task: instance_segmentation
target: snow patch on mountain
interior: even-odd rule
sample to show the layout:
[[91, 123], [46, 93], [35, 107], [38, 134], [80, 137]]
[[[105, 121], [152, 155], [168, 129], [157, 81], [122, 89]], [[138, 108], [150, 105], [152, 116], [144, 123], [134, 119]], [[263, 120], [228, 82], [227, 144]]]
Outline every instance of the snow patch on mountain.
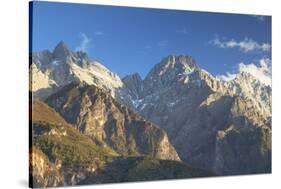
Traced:
[[137, 108], [143, 103], [143, 99], [139, 99], [135, 100], [132, 100], [133, 105]]
[[90, 85], [95, 85], [100, 88], [104, 89], [112, 94], [113, 98], [117, 90], [123, 86], [123, 83], [116, 73], [114, 73], [98, 62], [89, 60], [86, 53], [80, 51], [74, 52], [70, 51], [62, 41], [55, 47], [54, 52], [45, 51], [37, 53], [33, 53], [32, 58], [32, 64], [31, 68], [32, 74], [32, 91], [36, 93], [40, 89], [56, 87], [61, 87], [71, 82], [76, 81], [81, 81], [85, 82]]
[[62, 61], [62, 60], [54, 60], [50, 63], [54, 65], [58, 65], [63, 62]]

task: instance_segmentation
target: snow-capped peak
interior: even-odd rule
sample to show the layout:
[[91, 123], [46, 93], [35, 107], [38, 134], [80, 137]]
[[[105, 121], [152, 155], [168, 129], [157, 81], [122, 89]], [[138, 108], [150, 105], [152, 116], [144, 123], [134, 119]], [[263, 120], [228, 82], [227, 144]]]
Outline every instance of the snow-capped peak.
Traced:
[[42, 81], [42, 87], [40, 87], [40, 83], [36, 82], [36, 88], [33, 87], [33, 91], [38, 91], [42, 88], [50, 87], [50, 83], [56, 83], [55, 87], [61, 87], [69, 83], [77, 80], [91, 85], [95, 85], [109, 92], [115, 97], [115, 91], [123, 85], [121, 80], [118, 75], [112, 72], [102, 64], [96, 61], [91, 61], [88, 57], [86, 53], [81, 51], [73, 52], [68, 49], [65, 43], [62, 40], [54, 49], [52, 53], [35, 53], [33, 59], [32, 63], [36, 65], [38, 69], [38, 74], [33, 74], [33, 81]]

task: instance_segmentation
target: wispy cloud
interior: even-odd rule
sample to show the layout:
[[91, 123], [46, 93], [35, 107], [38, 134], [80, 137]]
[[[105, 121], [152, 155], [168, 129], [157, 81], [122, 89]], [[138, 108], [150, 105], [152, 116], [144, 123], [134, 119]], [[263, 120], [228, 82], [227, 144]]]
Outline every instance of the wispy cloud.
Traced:
[[272, 71], [272, 67], [271, 60], [267, 58], [264, 58], [259, 60], [258, 64], [253, 63], [247, 64], [243, 63], [243, 62], [238, 65], [238, 73], [230, 73], [228, 72], [224, 75], [218, 75], [217, 77], [225, 81], [229, 81], [234, 79], [237, 75], [238, 74], [243, 72], [251, 74], [253, 76], [261, 82], [267, 85], [271, 86]]
[[80, 33], [79, 36], [80, 40], [81, 39], [80, 43], [75, 49], [75, 51], [82, 51], [87, 52], [88, 50], [89, 44], [91, 40], [85, 33]]
[[237, 41], [233, 39], [229, 40], [223, 39], [225, 38], [220, 38], [217, 36], [216, 35], [215, 39], [211, 40], [210, 43], [220, 48], [238, 48], [242, 51], [246, 53], [246, 52], [259, 51], [267, 52], [270, 51], [271, 47], [272, 46], [268, 43], [259, 43], [251, 39], [247, 38], [241, 41]]
[[163, 47], [168, 46], [168, 42], [169, 44], [168, 40], [163, 40], [158, 42], [158, 46]]
[[97, 31], [93, 34], [98, 35], [103, 35], [105, 34], [101, 31]]

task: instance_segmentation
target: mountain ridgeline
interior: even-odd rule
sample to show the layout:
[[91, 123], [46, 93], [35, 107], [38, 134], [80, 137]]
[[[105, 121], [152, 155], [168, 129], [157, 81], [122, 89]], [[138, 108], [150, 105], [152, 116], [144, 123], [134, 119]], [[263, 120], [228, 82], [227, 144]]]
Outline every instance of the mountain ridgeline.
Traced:
[[136, 73], [126, 76], [122, 79], [99, 62], [90, 60], [85, 52], [74, 52], [68, 49], [64, 43], [60, 42], [52, 52], [48, 50], [32, 53], [30, 65], [30, 90], [32, 94], [32, 118], [31, 122], [32, 140], [30, 147], [30, 171], [31, 185], [35, 187], [80, 185], [84, 184], [150, 180], [161, 179], [186, 178], [219, 175], [228, 175], [266, 173], [271, 173], [271, 87], [259, 82], [258, 78], [248, 73], [240, 72], [233, 80], [226, 82], [215, 77], [199, 66], [191, 56], [179, 55], [171, 55], [164, 58], [150, 70], [147, 76], [143, 79]]

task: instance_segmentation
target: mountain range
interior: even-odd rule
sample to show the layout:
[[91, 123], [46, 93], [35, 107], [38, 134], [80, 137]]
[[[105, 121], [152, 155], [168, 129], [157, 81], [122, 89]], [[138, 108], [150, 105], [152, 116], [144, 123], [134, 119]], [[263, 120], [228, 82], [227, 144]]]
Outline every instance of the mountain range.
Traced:
[[169, 55], [156, 64], [152, 68], [143, 80], [138, 73], [130, 74], [121, 79], [118, 75], [97, 61], [90, 60], [85, 52], [69, 50], [62, 40], [51, 52], [47, 50], [32, 53], [30, 65], [30, 91], [32, 95], [32, 117], [31, 124], [32, 128], [31, 159], [31, 175], [33, 186], [53, 186], [160, 179], [184, 178], [205, 176], [267, 173], [271, 173], [271, 86], [266, 85], [253, 75], [245, 72], [238, 73], [232, 81], [223, 81], [201, 68], [191, 56], [183, 55]]

